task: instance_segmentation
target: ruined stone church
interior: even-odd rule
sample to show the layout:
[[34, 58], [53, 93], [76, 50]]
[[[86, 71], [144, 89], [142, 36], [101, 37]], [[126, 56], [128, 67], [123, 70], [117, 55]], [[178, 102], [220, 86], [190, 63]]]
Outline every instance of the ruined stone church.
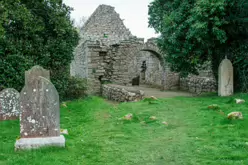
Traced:
[[[128, 86], [135, 85], [147, 85], [164, 89], [172, 89], [179, 88], [180, 85], [188, 91], [189, 85], [191, 80], [184, 79], [180, 82], [179, 74], [171, 72], [164, 59], [164, 55], [159, 50], [155, 42], [155, 38], [148, 39], [146, 43], [143, 38], [138, 38], [132, 34], [125, 26], [119, 15], [112, 6], [104, 5], [100, 5], [89, 18], [81, 29], [81, 39], [79, 44], [76, 48], [74, 54], [74, 59], [71, 64], [70, 71], [70, 75], [82, 78], [86, 78], [88, 82], [90, 93], [99, 93], [100, 91], [101, 84], [107, 82]], [[205, 82], [206, 79], [199, 79], [212, 87], [212, 80], [210, 82]], [[193, 85], [194, 90], [196, 90]]]
[[[100, 5], [89, 18], [81, 29], [81, 40], [75, 51], [75, 55], [74, 60], [71, 64], [71, 75], [83, 78], [87, 78], [91, 85], [94, 93], [98, 93], [100, 90], [100, 83], [109, 82], [124, 85], [135, 85], [144, 84], [164, 88], [171, 88], [178, 85], [177, 75], [169, 72], [169, 69], [165, 68], [163, 57], [155, 43], [155, 38], [150, 39], [145, 43], [143, 38], [138, 38], [132, 34], [125, 26], [119, 15], [112, 6]], [[174, 75], [174, 79], [166, 77]], [[166, 82], [166, 80], [173, 80], [173, 82]]]

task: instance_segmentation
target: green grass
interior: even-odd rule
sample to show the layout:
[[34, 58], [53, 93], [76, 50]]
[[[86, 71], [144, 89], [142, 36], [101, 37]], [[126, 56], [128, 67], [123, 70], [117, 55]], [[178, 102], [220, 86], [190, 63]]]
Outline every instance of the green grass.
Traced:
[[[248, 102], [243, 104], [235, 104], [230, 97], [222, 98], [215, 96], [205, 96], [188, 98], [184, 97], [169, 98], [154, 102], [148, 101], [143, 101], [135, 103], [124, 103], [117, 105], [109, 103], [100, 98], [94, 97], [82, 100], [67, 102], [67, 107], [61, 107], [61, 128], [68, 129], [70, 135], [65, 135], [66, 141], [66, 148], [47, 148], [31, 151], [14, 152], [14, 146], [15, 140], [19, 135], [19, 121], [8, 121], [0, 122], [0, 165], [24, 165], [28, 164], [37, 165], [140, 165], [203, 165], [207, 164], [216, 165], [248, 165]], [[242, 111], [245, 120], [240, 120], [230, 121], [220, 114], [218, 110], [209, 110], [207, 107], [212, 104], [218, 104], [220, 110], [227, 114], [233, 111]], [[118, 119], [131, 112], [134, 116], [132, 121], [123, 121]], [[248, 101], [248, 95], [236, 95], [235, 97], [241, 98]], [[151, 116], [156, 116], [157, 120], [152, 122], [149, 118]], [[168, 122], [168, 126], [162, 124], [163, 121]]]

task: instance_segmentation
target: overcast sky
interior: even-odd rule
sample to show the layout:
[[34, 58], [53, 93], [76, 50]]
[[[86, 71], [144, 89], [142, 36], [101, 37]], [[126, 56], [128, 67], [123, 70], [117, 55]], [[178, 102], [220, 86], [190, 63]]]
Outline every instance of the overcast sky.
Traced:
[[121, 19], [124, 19], [124, 24], [125, 24], [127, 28], [129, 28], [133, 35], [135, 35], [138, 37], [144, 38], [146, 39], [157, 36], [152, 28], [148, 28], [148, 4], [154, 0], [63, 0], [65, 4], [69, 6], [74, 8], [74, 11], [72, 11], [71, 17], [75, 19], [77, 21], [82, 17], [84, 16], [89, 17], [100, 4], [104, 4], [109, 5], [115, 7], [116, 12], [120, 14]]

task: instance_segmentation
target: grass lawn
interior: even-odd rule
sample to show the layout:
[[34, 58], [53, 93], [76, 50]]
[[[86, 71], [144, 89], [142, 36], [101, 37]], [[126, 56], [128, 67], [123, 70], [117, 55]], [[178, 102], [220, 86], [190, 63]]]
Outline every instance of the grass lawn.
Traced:
[[[8, 121], [0, 122], [0, 165], [107, 165], [203, 165], [207, 164], [216, 165], [248, 165], [248, 99], [248, 95], [237, 95], [233, 98], [228, 97], [222, 98], [214, 96], [197, 97], [189, 98], [184, 97], [170, 98], [163, 99], [155, 104], [150, 104], [146, 101], [134, 103], [111, 104], [100, 98], [96, 97], [89, 98], [82, 100], [67, 102], [67, 107], [61, 107], [61, 128], [68, 129], [70, 135], [65, 135], [66, 141], [66, 148], [47, 148], [31, 151], [14, 152], [14, 146], [15, 140], [19, 135], [19, 121]], [[217, 111], [206, 108], [211, 104], [218, 104], [221, 110], [226, 114], [233, 111], [242, 111], [245, 120], [229, 121]], [[132, 121], [123, 121], [118, 119], [131, 112], [134, 116]], [[245, 99], [247, 102], [243, 104], [236, 104], [230, 100], [236, 97]], [[152, 122], [149, 118], [151, 116], [156, 116], [157, 120]], [[161, 123], [164, 121], [168, 122], [168, 126]]]

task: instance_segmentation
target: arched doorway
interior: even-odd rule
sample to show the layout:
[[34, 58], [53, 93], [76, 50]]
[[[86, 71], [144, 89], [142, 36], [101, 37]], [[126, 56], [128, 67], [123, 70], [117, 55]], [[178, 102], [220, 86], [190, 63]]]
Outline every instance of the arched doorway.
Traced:
[[154, 51], [146, 49], [141, 49], [140, 51], [136, 53], [134, 57], [130, 61], [128, 67], [129, 79], [131, 79], [132, 85], [148, 85], [152, 87], [160, 87], [158, 88], [164, 87], [164, 83], [165, 75], [164, 77], [165, 72], [163, 60], [159, 54]]

